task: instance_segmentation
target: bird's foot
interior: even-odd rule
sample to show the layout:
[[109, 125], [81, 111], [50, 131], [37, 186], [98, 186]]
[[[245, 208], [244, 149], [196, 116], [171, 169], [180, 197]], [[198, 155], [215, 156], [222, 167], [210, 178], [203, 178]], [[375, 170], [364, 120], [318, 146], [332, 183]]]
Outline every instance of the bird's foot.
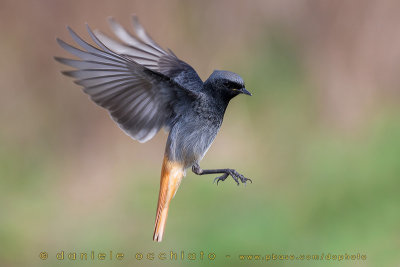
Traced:
[[247, 181], [250, 181], [252, 184], [252, 180], [243, 176], [243, 175], [237, 172], [236, 170], [232, 169], [226, 169], [226, 171], [223, 175], [218, 177], [214, 179], [214, 184], [216, 181], [218, 186], [219, 181], [225, 181], [228, 176], [231, 176], [237, 184], [239, 187], [239, 179], [241, 183], [246, 184]]

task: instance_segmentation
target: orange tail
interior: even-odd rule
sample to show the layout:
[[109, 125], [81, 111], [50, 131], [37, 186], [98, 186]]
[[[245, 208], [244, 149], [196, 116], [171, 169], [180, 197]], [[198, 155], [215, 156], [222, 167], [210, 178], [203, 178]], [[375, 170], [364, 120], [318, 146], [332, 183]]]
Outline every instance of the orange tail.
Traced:
[[153, 238], [154, 241], [161, 242], [163, 235], [168, 213], [169, 204], [171, 200], [174, 196], [177, 190], [184, 175], [184, 168], [182, 164], [178, 162], [169, 161], [168, 157], [165, 154], [161, 174], [160, 189], [156, 217], [154, 233]]

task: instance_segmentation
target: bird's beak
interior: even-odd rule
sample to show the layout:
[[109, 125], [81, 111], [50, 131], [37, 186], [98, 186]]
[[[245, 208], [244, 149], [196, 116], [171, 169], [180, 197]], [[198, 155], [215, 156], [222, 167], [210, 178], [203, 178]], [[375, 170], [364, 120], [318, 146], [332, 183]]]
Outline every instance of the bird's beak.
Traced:
[[247, 95], [252, 96], [252, 95], [248, 90], [247, 91], [244, 87], [240, 89], [240, 91], [242, 94], [246, 94]]

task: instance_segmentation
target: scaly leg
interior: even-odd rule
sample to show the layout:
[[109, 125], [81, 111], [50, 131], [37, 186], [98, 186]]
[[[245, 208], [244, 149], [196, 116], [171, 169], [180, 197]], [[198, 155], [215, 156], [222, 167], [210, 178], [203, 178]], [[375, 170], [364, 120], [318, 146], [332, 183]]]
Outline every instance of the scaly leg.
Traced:
[[195, 174], [199, 175], [216, 174], [220, 174], [222, 173], [223, 175], [218, 177], [214, 179], [214, 182], [217, 181], [217, 186], [219, 181], [223, 181], [229, 176], [230, 176], [234, 179], [238, 186], [239, 184], [239, 179], [242, 183], [246, 184], [247, 181], [250, 181], [252, 184], [252, 180], [243, 176], [243, 175], [237, 172], [236, 170], [232, 169], [221, 169], [205, 170], [201, 169], [199, 165], [196, 163], [192, 166], [192, 170]]

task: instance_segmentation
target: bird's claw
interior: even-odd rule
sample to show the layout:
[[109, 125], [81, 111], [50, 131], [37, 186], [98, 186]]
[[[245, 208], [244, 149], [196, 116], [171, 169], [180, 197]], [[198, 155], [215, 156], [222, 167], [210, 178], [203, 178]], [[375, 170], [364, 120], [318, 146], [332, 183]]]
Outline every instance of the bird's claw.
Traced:
[[228, 173], [224, 173], [222, 176], [216, 177], [214, 180], [214, 184], [217, 180], [217, 186], [219, 182], [219, 181], [223, 181], [230, 175]]
[[237, 172], [236, 170], [232, 169], [228, 169], [228, 171], [221, 176], [218, 177], [214, 179], [214, 184], [216, 180], [218, 186], [219, 181], [223, 181], [229, 176], [231, 176], [237, 184], [239, 187], [239, 179], [240, 181], [240, 182], [246, 185], [246, 182], [249, 181], [252, 183], [252, 180], [243, 176], [243, 175]]

